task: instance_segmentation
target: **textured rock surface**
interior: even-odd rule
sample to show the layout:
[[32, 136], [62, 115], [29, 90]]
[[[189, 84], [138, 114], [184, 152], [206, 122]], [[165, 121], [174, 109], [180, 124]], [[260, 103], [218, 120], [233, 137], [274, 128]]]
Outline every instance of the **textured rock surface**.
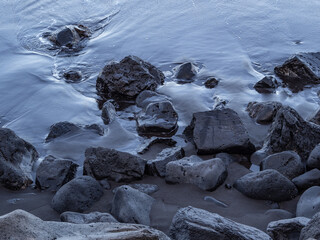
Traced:
[[197, 74], [197, 72], [193, 63], [189, 62], [187, 62], [180, 65], [177, 70], [176, 77], [177, 79], [181, 79], [190, 80]]
[[255, 119], [256, 122], [260, 124], [270, 124], [273, 120], [276, 115], [277, 111], [279, 110], [282, 105], [282, 104], [278, 102], [271, 101], [269, 102], [250, 102], [247, 106], [246, 112], [247, 110], [248, 112], [250, 117]]
[[297, 188], [301, 191], [305, 190], [313, 186], [320, 186], [320, 170], [318, 169], [313, 169], [293, 179], [292, 178], [292, 182], [297, 186]]
[[104, 123], [105, 124], [107, 125], [113, 121], [116, 117], [116, 111], [114, 105], [109, 101], [108, 101], [103, 104], [102, 109], [101, 117]]
[[320, 144], [319, 144], [317, 145], [316, 145], [314, 149], [311, 152], [307, 160], [307, 166], [310, 170], [311, 169], [315, 168], [320, 169]]
[[274, 93], [276, 88], [277, 88], [277, 83], [274, 77], [268, 76], [269, 77], [265, 77], [257, 82], [254, 86], [255, 90], [260, 93]]
[[137, 96], [136, 101], [136, 105], [141, 108], [146, 108], [150, 103], [154, 103], [166, 101], [170, 101], [170, 98], [164, 95], [158, 93], [154, 91], [146, 90], [144, 90]]
[[313, 217], [308, 223], [302, 230], [300, 236], [299, 240], [311, 240], [316, 239], [316, 240], [320, 239], [320, 212], [316, 214]]
[[297, 204], [296, 215], [296, 216], [303, 217], [312, 218], [316, 213], [320, 211], [320, 187], [318, 186], [314, 186], [305, 191], [301, 196]]
[[115, 223], [119, 222], [110, 214], [109, 213], [93, 212], [86, 214], [75, 212], [64, 212], [60, 215], [60, 219], [62, 222], [66, 222], [78, 224], [85, 224], [102, 222]]

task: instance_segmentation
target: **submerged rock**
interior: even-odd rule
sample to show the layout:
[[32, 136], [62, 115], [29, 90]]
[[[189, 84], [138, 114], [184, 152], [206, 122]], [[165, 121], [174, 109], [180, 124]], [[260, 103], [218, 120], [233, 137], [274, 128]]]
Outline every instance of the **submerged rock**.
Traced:
[[208, 77], [204, 84], [206, 88], [207, 88], [211, 89], [216, 87], [218, 85], [219, 81], [218, 79], [217, 81], [217, 79], [213, 77], [209, 77], [209, 79]]
[[293, 179], [292, 178], [292, 182], [297, 186], [297, 188], [301, 191], [305, 190], [313, 186], [320, 186], [320, 170], [318, 169], [313, 169]]
[[195, 67], [193, 63], [189, 62], [187, 62], [182, 64], [178, 67], [177, 72], [175, 77], [178, 79], [191, 80], [195, 75], [196, 77], [197, 72]]
[[71, 83], [76, 83], [81, 81], [82, 77], [82, 75], [80, 71], [71, 70], [63, 73], [63, 77], [64, 77], [66, 82]]
[[311, 152], [307, 160], [307, 165], [308, 169], [313, 169], [315, 168], [320, 169], [320, 144], [317, 144]]
[[141, 108], [146, 108], [150, 103], [154, 103], [168, 101], [172, 100], [168, 97], [164, 95], [158, 93], [154, 91], [148, 90], [144, 90], [137, 96], [136, 101], [136, 105]]
[[318, 186], [314, 186], [305, 191], [301, 196], [297, 204], [296, 215], [296, 216], [303, 217], [312, 218], [316, 213], [320, 211], [320, 187]]
[[300, 236], [299, 240], [307, 240], [320, 239], [320, 212], [319, 212], [313, 216], [313, 217], [308, 223], [302, 230]]
[[254, 85], [255, 90], [260, 93], [274, 93], [278, 85], [277, 82], [274, 77], [270, 76], [267, 76], [265, 77], [259, 81]]
[[250, 102], [247, 106], [246, 111], [248, 111], [250, 117], [255, 119], [256, 122], [260, 124], [270, 124], [273, 120], [276, 115], [277, 111], [281, 108], [282, 104], [278, 102], [271, 101], [269, 102], [259, 102], [261, 103], [255, 102]]
[[102, 222], [113, 223], [117, 223], [118, 221], [110, 214], [109, 213], [93, 212], [86, 214], [76, 212], [72, 212], [68, 211], [69, 212], [63, 212], [60, 216], [60, 220], [63, 222], [67, 222], [77, 224], [85, 224]]
[[104, 123], [104, 124], [108, 125], [109, 123], [113, 122], [116, 117], [116, 113], [115, 106], [109, 101], [108, 101], [104, 103], [102, 107], [102, 111], [101, 116]]

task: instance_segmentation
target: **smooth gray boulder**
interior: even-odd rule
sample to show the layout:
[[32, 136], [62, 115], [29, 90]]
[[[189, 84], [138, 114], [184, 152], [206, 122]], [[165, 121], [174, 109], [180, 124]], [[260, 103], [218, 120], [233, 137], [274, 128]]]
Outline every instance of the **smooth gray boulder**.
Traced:
[[51, 156], [47, 156], [40, 164], [36, 172], [36, 187], [42, 190], [48, 189], [54, 191], [58, 190], [62, 186], [74, 178], [77, 171], [78, 165], [69, 160], [59, 159], [54, 158], [56, 157]]
[[316, 213], [320, 211], [320, 187], [318, 186], [313, 186], [305, 191], [301, 196], [297, 204], [296, 212], [296, 216], [303, 217], [312, 218]]
[[180, 160], [169, 162], [166, 167], [166, 174], [165, 178], [166, 182], [173, 183], [188, 183], [193, 184], [204, 190], [211, 191], [215, 190], [218, 187], [224, 182], [227, 176], [227, 170], [226, 166], [221, 159], [217, 158], [212, 159], [203, 161], [203, 160], [196, 156], [192, 156], [190, 157], [186, 157]]
[[134, 180], [141, 179], [144, 173], [145, 169], [145, 160], [141, 158], [125, 152], [121, 152], [113, 149], [99, 147], [97, 148], [90, 148], [86, 149], [85, 154], [86, 158], [84, 162], [84, 175], [88, 175], [93, 177], [99, 180], [106, 179], [118, 182], [129, 182]]
[[101, 117], [104, 123], [104, 124], [108, 125], [109, 123], [113, 122], [116, 117], [116, 111], [114, 106], [110, 101], [107, 101], [103, 104], [102, 108]]
[[307, 160], [307, 167], [308, 169], [312, 169], [316, 168], [320, 170], [320, 144], [317, 144], [311, 152]]
[[278, 84], [274, 77], [270, 76], [267, 76], [257, 82], [254, 86], [254, 88], [257, 92], [261, 93], [265, 93], [269, 94], [270, 93], [274, 93], [276, 89], [278, 86]]
[[188, 62], [181, 64], [177, 69], [177, 71], [175, 77], [178, 79], [191, 80], [197, 73], [196, 68], [194, 64], [190, 62]]
[[64, 185], [57, 191], [52, 200], [51, 205], [53, 209], [60, 213], [68, 211], [81, 212], [86, 210], [91, 207], [93, 203], [97, 201], [102, 197], [103, 193], [103, 189], [95, 179], [89, 176], [82, 176], [72, 180]]
[[63, 212], [60, 216], [60, 220], [63, 222], [67, 222], [77, 224], [85, 224], [102, 222], [113, 223], [118, 223], [118, 221], [110, 214], [109, 213], [93, 212], [86, 214], [76, 212], [72, 212], [68, 211], [67, 212]]
[[198, 154], [212, 154], [221, 152], [246, 154], [254, 152], [255, 148], [251, 142], [248, 133], [239, 117], [237, 113], [231, 109], [226, 108], [224, 109], [217, 109], [210, 111], [193, 113], [193, 118], [189, 126], [185, 129], [184, 133], [187, 139], [194, 142], [197, 150]]
[[213, 213], [197, 208], [189, 206], [184, 208], [179, 209], [173, 218], [169, 233], [170, 237], [174, 240], [224, 240], [228, 239], [247, 240], [272, 240], [267, 234], [262, 231], [252, 227], [237, 223], [233, 221], [223, 217], [215, 213]]
[[277, 111], [281, 108], [282, 104], [280, 102], [270, 101], [268, 102], [250, 102], [247, 106], [246, 110], [251, 118], [255, 119], [256, 122], [260, 124], [268, 124], [272, 123], [273, 120], [276, 115]]
[[248, 197], [255, 199], [276, 201], [277, 202], [290, 200], [294, 198], [298, 195], [298, 191], [295, 185], [287, 178], [277, 171], [272, 169], [262, 171], [258, 172], [253, 172], [245, 175], [239, 179], [234, 183], [234, 187], [239, 191]]
[[315, 214], [305, 227], [302, 229], [299, 240], [311, 240], [316, 239], [316, 240], [320, 239], [320, 212], [316, 213], [318, 214]]
[[144, 90], [137, 96], [136, 101], [136, 105], [141, 108], [146, 108], [150, 103], [154, 103], [168, 101], [172, 100], [168, 97], [164, 95], [158, 93], [154, 91], [148, 90]]
[[297, 186], [297, 188], [301, 191], [305, 190], [313, 186], [320, 186], [320, 170], [318, 169], [313, 169], [293, 179], [292, 178], [292, 182]]
[[130, 223], [135, 223], [139, 224], [150, 225], [150, 213], [153, 202], [154, 203], [155, 199], [144, 193], [127, 185], [124, 185], [117, 188], [114, 195], [112, 202], [112, 206], [111, 211], [112, 215], [121, 222]]

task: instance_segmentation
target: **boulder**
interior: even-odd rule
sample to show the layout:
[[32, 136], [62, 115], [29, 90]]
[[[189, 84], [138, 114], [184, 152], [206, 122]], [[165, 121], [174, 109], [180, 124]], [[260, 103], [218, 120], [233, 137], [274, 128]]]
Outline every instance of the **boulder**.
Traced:
[[154, 91], [158, 86], [164, 83], [164, 74], [158, 69], [149, 63], [144, 61], [136, 56], [127, 56], [118, 63], [111, 63], [105, 66], [102, 71], [99, 75], [97, 79], [96, 84], [97, 93], [102, 99], [107, 100], [113, 98], [118, 101], [134, 101], [137, 96], [144, 90], [150, 90]]
[[320, 53], [301, 53], [295, 55], [286, 61], [280, 66], [275, 67], [274, 71], [281, 79], [285, 85], [287, 85], [290, 90], [295, 93], [303, 90], [305, 86], [309, 85], [320, 84]]
[[313, 186], [320, 186], [320, 170], [318, 169], [313, 169], [293, 179], [292, 180], [292, 181], [297, 187], [300, 191], [303, 191]]
[[203, 160], [196, 156], [190, 156], [177, 161], [169, 162], [166, 167], [166, 174], [165, 178], [166, 182], [173, 183], [188, 183], [193, 184], [204, 190], [213, 191], [222, 184], [225, 180], [227, 176], [227, 170], [226, 166], [221, 159], [217, 158], [203, 161]]
[[190, 62], [188, 62], [181, 64], [177, 69], [176, 76], [174, 76], [178, 79], [191, 80], [197, 73], [196, 69], [194, 64]]
[[200, 209], [189, 206], [190, 207], [180, 208], [173, 218], [172, 223], [170, 227], [170, 237], [175, 240], [212, 240], [210, 239], [219, 240], [231, 239], [248, 240], [271, 240], [271, 238], [264, 232], [252, 227], [237, 223], [233, 221], [223, 217], [215, 213], [213, 213]]
[[77, 171], [78, 165], [69, 160], [59, 159], [54, 158], [56, 157], [51, 156], [47, 156], [40, 164], [36, 172], [36, 185], [39, 189], [43, 190], [48, 189], [55, 191], [68, 182], [74, 178]]
[[294, 198], [298, 195], [298, 191], [295, 185], [287, 178], [277, 171], [272, 169], [268, 169], [260, 172], [253, 172], [245, 175], [239, 179], [234, 183], [234, 187], [239, 191], [248, 197], [255, 199], [276, 201], [277, 202], [290, 200]]
[[150, 137], [152, 138], [145, 139], [145, 140], [141, 146], [137, 149], [137, 153], [142, 154], [146, 153], [149, 149], [152, 146], [156, 144], [161, 144], [165, 145], [169, 147], [174, 147], [177, 143], [174, 139], [170, 138], [154, 137]]
[[149, 195], [153, 193], [158, 191], [159, 190], [159, 186], [155, 184], [129, 184], [127, 185], [142, 192], [146, 194], [150, 194]]
[[141, 111], [138, 116], [137, 121], [137, 130], [139, 135], [148, 136], [159, 136], [164, 137], [171, 136], [175, 134], [178, 128], [177, 121], [178, 123], [178, 115], [172, 105], [169, 101], [150, 103], [146, 108], [146, 109]]
[[218, 79], [217, 81], [217, 79], [213, 77], [210, 77], [206, 79], [205, 84], [204, 82], [205, 87], [210, 89], [214, 88], [218, 85], [219, 81]]
[[102, 222], [113, 223], [117, 223], [118, 221], [110, 214], [109, 213], [93, 212], [86, 214], [76, 212], [72, 212], [68, 211], [69, 212], [63, 212], [60, 216], [60, 220], [63, 222], [67, 222], [77, 224], [85, 224]]
[[299, 240], [307, 240], [320, 239], [320, 212], [319, 212], [313, 216], [313, 217], [308, 223], [302, 230], [300, 236]]
[[313, 169], [315, 168], [320, 169], [320, 144], [317, 144], [311, 152], [307, 160], [307, 165], [308, 169]]
[[32, 183], [32, 178], [31, 174], [33, 165], [38, 158], [38, 153], [32, 145], [16, 135], [12, 130], [5, 128], [0, 128], [0, 183], [5, 187], [14, 190], [16, 190], [27, 187], [28, 185]]
[[97, 124], [90, 124], [92, 125], [87, 125], [83, 127], [83, 129], [92, 131], [93, 132], [101, 136], [105, 135], [104, 134], [104, 129], [101, 125]]
[[118, 182], [124, 181], [127, 182], [142, 178], [145, 170], [145, 160], [141, 158], [125, 152], [121, 152], [113, 149], [99, 147], [97, 148], [90, 148], [86, 149], [85, 154], [86, 158], [84, 162], [84, 175], [88, 175], [93, 177], [97, 179], [97, 180], [106, 179]]
[[198, 154], [210, 154], [222, 152], [233, 153], [239, 153], [243, 154], [248, 153], [252, 153], [255, 149], [249, 138], [248, 133], [236, 112], [228, 108], [224, 109], [218, 109], [211, 111], [193, 113], [193, 118], [189, 126], [185, 129], [184, 134], [186, 135], [187, 139], [193, 141], [197, 149]]
[[97, 201], [102, 197], [103, 193], [103, 189], [95, 179], [91, 177], [87, 176], [83, 176], [74, 179], [64, 185], [57, 191], [52, 200], [51, 205], [53, 209], [60, 213], [67, 211], [82, 212], [86, 210], [91, 207], [93, 203]]
[[313, 186], [305, 191], [301, 196], [297, 204], [296, 215], [296, 216], [300, 217], [304, 217], [311, 218], [318, 212], [320, 211], [320, 187], [318, 186]]
[[278, 84], [275, 78], [271, 76], [267, 76], [257, 82], [254, 86], [254, 89], [259, 93], [274, 93], [276, 89], [278, 86]]
[[8, 239], [12, 240], [27, 239], [41, 240], [46, 239], [64, 239], [91, 240], [95, 239], [122, 240], [171, 240], [163, 233], [147, 226], [132, 224], [108, 223], [77, 224], [63, 222], [49, 221], [44, 221], [37, 217], [29, 213], [22, 210], [16, 210], [0, 217], [0, 239]]
[[112, 207], [111, 211], [112, 215], [116, 217], [119, 221], [127, 223], [135, 223], [139, 224], [150, 225], [150, 213], [153, 202], [154, 203], [155, 199], [144, 193], [127, 185], [124, 185], [119, 187], [115, 190], [115, 194], [112, 201]]
[[255, 102], [250, 102], [247, 106], [246, 111], [248, 111], [250, 117], [255, 119], [256, 122], [260, 124], [268, 124], [272, 123], [273, 120], [276, 115], [277, 111], [279, 110], [282, 105], [281, 103], [272, 101], [268, 101], [270, 102], [259, 102], [261, 103]]
[[112, 101], [106, 101], [103, 105], [102, 107], [102, 111], [101, 116], [104, 123], [104, 124], [108, 125], [109, 123], [113, 122], [116, 117], [116, 111], [114, 105], [110, 102]]
[[172, 100], [168, 97], [164, 95], [158, 93], [154, 91], [148, 90], [144, 90], [137, 96], [136, 101], [136, 105], [141, 108], [146, 108], [150, 103], [154, 103], [168, 101]]

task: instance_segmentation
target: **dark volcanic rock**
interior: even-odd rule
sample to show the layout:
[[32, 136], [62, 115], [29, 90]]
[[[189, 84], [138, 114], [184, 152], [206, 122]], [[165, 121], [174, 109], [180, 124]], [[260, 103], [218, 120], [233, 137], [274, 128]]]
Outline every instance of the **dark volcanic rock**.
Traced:
[[312, 169], [315, 168], [320, 169], [320, 144], [319, 144], [317, 145], [316, 145], [314, 149], [311, 152], [307, 160], [307, 165], [308, 169]]
[[164, 95], [158, 93], [154, 91], [147, 90], [143, 90], [137, 97], [136, 100], [136, 104], [138, 107], [145, 108], [151, 103], [155, 103], [159, 102], [170, 101], [170, 98]]
[[126, 181], [126, 182], [142, 178], [145, 168], [145, 160], [139, 157], [132, 155], [128, 153], [122, 152], [112, 149], [99, 147], [97, 148], [90, 148], [86, 149], [85, 156], [86, 158], [84, 164], [84, 174], [89, 175], [99, 180], [107, 178], [108, 180], [112, 180], [118, 182], [122, 181]]
[[315, 214], [311, 220], [308, 223], [302, 230], [300, 236], [299, 240], [307, 240], [320, 239], [320, 212], [316, 214]]
[[134, 101], [138, 94], [145, 90], [150, 90], [154, 91], [159, 85], [163, 84], [165, 78], [163, 73], [158, 69], [149, 63], [144, 61], [138, 57], [132, 56], [127, 56], [118, 63], [112, 63], [105, 66], [102, 71], [99, 75], [96, 82], [96, 86], [97, 92], [100, 97], [105, 100], [112, 98], [116, 99], [117, 101], [121, 100], [126, 101]]
[[87, 176], [83, 176], [74, 179], [62, 186], [57, 192], [54, 196], [52, 200], [51, 205], [53, 209], [60, 213], [67, 211], [82, 212], [91, 207], [93, 203], [97, 201], [102, 197], [103, 193], [103, 189], [95, 179], [91, 177]]
[[65, 160], [57, 159], [52, 156], [47, 156], [40, 164], [36, 172], [36, 186], [40, 189], [44, 190], [45, 189], [49, 189], [54, 191], [58, 190], [61, 186], [65, 184], [74, 178], [77, 170], [78, 165], [69, 160]]
[[208, 89], [214, 88], [218, 85], [219, 81], [218, 79], [217, 81], [217, 79], [213, 77], [209, 77], [209, 79], [208, 77], [204, 84], [206, 88], [210, 88]]
[[277, 88], [277, 82], [274, 77], [270, 76], [267, 76], [265, 77], [259, 81], [254, 85], [255, 90], [260, 93], [274, 93], [276, 88]]
[[294, 56], [288, 60], [282, 65], [275, 68], [274, 71], [293, 92], [297, 92], [302, 91], [306, 85], [320, 84], [319, 74], [320, 70], [320, 53], [302, 53]]
[[109, 213], [93, 212], [86, 214], [75, 212], [63, 212], [60, 216], [60, 220], [63, 222], [67, 222], [77, 224], [85, 224], [101, 222], [115, 223], [119, 222]]
[[298, 191], [295, 185], [287, 178], [277, 171], [272, 169], [268, 169], [270, 170], [266, 170], [259, 172], [253, 172], [245, 175], [239, 179], [235, 182], [234, 187], [239, 191], [248, 197], [255, 199], [264, 200], [269, 200], [278, 202], [283, 201], [290, 200], [298, 195]]
[[178, 123], [178, 116], [175, 110], [172, 105], [168, 100], [163, 102], [151, 103], [147, 106], [145, 110], [141, 111], [137, 119], [137, 130], [139, 135], [148, 136], [171, 136], [175, 134], [178, 128], [177, 121]]
[[70, 70], [71, 71], [66, 71], [68, 72], [63, 73], [63, 77], [64, 77], [66, 82], [71, 83], [76, 83], [81, 81], [82, 77], [82, 75], [80, 71]]
[[273, 120], [276, 115], [277, 111], [281, 108], [282, 104], [278, 102], [275, 102], [272, 101], [268, 102], [259, 102], [261, 103], [255, 102], [250, 102], [247, 106], [246, 111], [248, 111], [250, 117], [255, 119], [256, 122], [260, 124], [270, 124]]
[[38, 158], [38, 154], [35, 148], [29, 143], [25, 141], [16, 135], [12, 130], [5, 128], [0, 128], [0, 183], [5, 187], [10, 189], [17, 190], [25, 187], [32, 183], [31, 176], [32, 168], [34, 163]]
[[191, 80], [197, 73], [197, 72], [193, 63], [189, 62], [186, 62], [179, 66], [177, 70], [176, 77], [178, 79]]
[[271, 240], [271, 238], [264, 232], [252, 227], [237, 223], [233, 221], [223, 217], [215, 213], [213, 213], [200, 209], [188, 206], [188, 207], [179, 209], [173, 218], [172, 223], [170, 227], [170, 237], [175, 240], [225, 240], [229, 239], [246, 240]]
[[301, 191], [305, 190], [313, 186], [320, 186], [320, 170], [318, 169], [313, 169], [293, 179], [292, 178], [292, 182], [297, 186], [297, 188]]
[[97, 134], [101, 136], [105, 135], [104, 134], [104, 129], [101, 125], [97, 124], [90, 124], [92, 125], [87, 125], [82, 128], [88, 130], [89, 130], [96, 133]]
[[184, 133], [188, 140], [194, 141], [198, 154], [211, 154], [221, 152], [246, 154], [254, 152], [255, 149], [253, 145], [250, 141], [248, 133], [236, 112], [230, 109], [215, 109], [217, 110], [194, 113], [193, 118], [189, 126], [185, 129]]
[[320, 211], [320, 187], [318, 186], [314, 186], [305, 191], [301, 196], [297, 204], [296, 215], [296, 216], [303, 217], [312, 218], [316, 213]]
[[48, 142], [56, 138], [71, 132], [75, 132], [81, 129], [80, 128], [78, 125], [69, 122], [63, 121], [65, 122], [59, 122], [54, 124], [50, 127], [50, 131], [46, 139], [46, 142]]
[[113, 121], [116, 117], [116, 113], [115, 106], [109, 101], [108, 101], [104, 103], [102, 107], [102, 111], [101, 116], [104, 123], [105, 124], [107, 125]]

